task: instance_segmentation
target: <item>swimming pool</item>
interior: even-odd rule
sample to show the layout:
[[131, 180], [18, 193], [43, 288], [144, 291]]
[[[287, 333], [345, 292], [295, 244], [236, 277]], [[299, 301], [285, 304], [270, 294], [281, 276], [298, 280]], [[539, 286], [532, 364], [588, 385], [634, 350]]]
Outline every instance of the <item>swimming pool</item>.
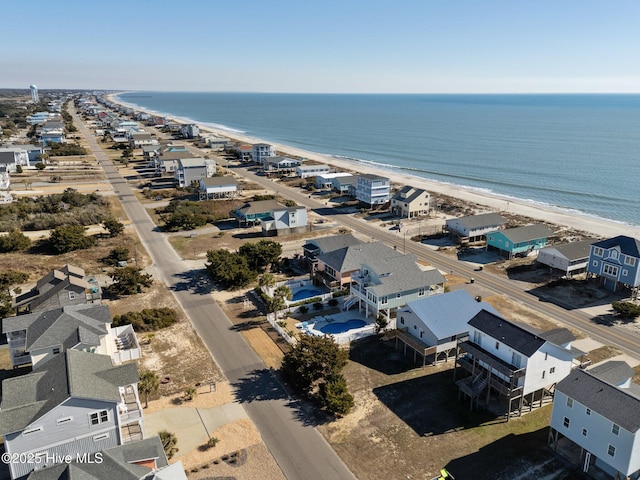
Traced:
[[310, 287], [304, 287], [292, 292], [292, 301], [298, 301], [313, 297], [322, 295], [324, 292], [318, 288]]
[[350, 319], [345, 322], [336, 322], [328, 324], [320, 328], [320, 332], [327, 334], [334, 334], [343, 333], [353, 329], [364, 327], [367, 323], [360, 319]]

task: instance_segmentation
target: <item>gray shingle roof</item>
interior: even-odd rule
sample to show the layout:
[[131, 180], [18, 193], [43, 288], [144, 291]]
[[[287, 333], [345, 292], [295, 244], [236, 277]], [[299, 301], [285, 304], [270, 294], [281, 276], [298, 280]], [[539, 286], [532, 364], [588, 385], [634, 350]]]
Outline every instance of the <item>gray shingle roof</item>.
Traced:
[[29, 374], [4, 380], [2, 384], [3, 397], [0, 406], [0, 435], [22, 430], [34, 421], [70, 397], [94, 399], [116, 403], [120, 401], [119, 387], [139, 382], [137, 367], [135, 363], [112, 367], [110, 356], [93, 354], [74, 350], [68, 350], [62, 354], [54, 355], [52, 359], [36, 368]]
[[427, 193], [426, 190], [409, 186], [405, 186], [393, 195], [392, 199], [402, 202], [407, 203], [411, 203], [423, 194]]
[[4, 319], [3, 328], [3, 333], [26, 330], [26, 351], [30, 351], [59, 345], [63, 345], [68, 348], [82, 341], [88, 345], [100, 345], [99, 337], [107, 334], [106, 324], [112, 323], [108, 306], [88, 304], [90, 305], [75, 305]]
[[620, 246], [621, 253], [638, 258], [640, 258], [640, 240], [631, 237], [625, 236], [617, 236], [612, 238], [600, 241], [593, 243], [594, 246], [601, 247], [605, 249], [608, 249], [616, 246]]
[[624, 361], [608, 361], [590, 368], [589, 373], [606, 382], [614, 386], [618, 386], [626, 382], [635, 375], [635, 371]]
[[474, 327], [528, 357], [537, 351], [546, 341], [540, 336], [534, 333], [528, 331], [498, 316], [487, 311], [481, 311], [469, 321], [469, 325]]
[[275, 209], [283, 208], [283, 205], [275, 200], [263, 200], [257, 201], [249, 202], [238, 210], [245, 215], [252, 214], [256, 214], [270, 212]]
[[356, 245], [365, 243], [350, 234], [345, 234], [341, 235], [338, 235], [323, 237], [307, 240], [305, 247], [311, 247], [315, 244], [323, 254], [333, 251], [352, 245]]
[[218, 176], [214, 177], [209, 177], [201, 179], [205, 186], [210, 187], [226, 185], [237, 185], [237, 181], [235, 180], [233, 176]]
[[460, 223], [464, 225], [468, 230], [472, 230], [494, 226], [501, 225], [507, 223], [506, 219], [500, 215], [496, 213], [486, 213], [484, 214], [474, 215], [462, 217], [457, 219]]
[[517, 244], [542, 238], [546, 238], [552, 235], [553, 233], [545, 224], [534, 224], [525, 226], [508, 229], [502, 231], [503, 235], [510, 240], [513, 244]]
[[556, 385], [556, 389], [574, 400], [630, 432], [635, 434], [640, 428], [640, 399], [598, 378], [587, 371], [580, 369], [573, 369], [571, 373]]
[[573, 341], [575, 337], [568, 329], [561, 327], [544, 332], [539, 334], [539, 336], [552, 343], [556, 345], [561, 346]]
[[566, 258], [570, 260], [574, 260], [585, 259], [589, 257], [591, 244], [595, 241], [592, 239], [565, 243], [551, 246], [541, 250], [555, 249]]
[[102, 451], [103, 462], [99, 463], [81, 463], [61, 464], [33, 472], [29, 475], [28, 480], [139, 480], [151, 472], [150, 468], [132, 463], [155, 458], [157, 468], [165, 468], [168, 464], [159, 437], [155, 436], [141, 441], [129, 443]]

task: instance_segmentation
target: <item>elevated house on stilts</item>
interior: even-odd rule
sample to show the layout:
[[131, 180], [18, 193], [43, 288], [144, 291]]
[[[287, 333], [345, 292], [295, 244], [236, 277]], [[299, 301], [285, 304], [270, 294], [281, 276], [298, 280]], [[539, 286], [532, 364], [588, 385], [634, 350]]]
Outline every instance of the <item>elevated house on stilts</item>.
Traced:
[[470, 408], [482, 403], [488, 405], [493, 397], [497, 396], [499, 400], [506, 400], [507, 405], [506, 420], [513, 416], [520, 416], [525, 405], [531, 410], [536, 404], [540, 406], [551, 401], [555, 385], [567, 376], [579, 363], [576, 359], [585, 354], [571, 347], [572, 336], [567, 329], [557, 329], [546, 333], [534, 333], [486, 310], [482, 310], [469, 321], [469, 334], [466, 340], [458, 342], [458, 353], [454, 370], [454, 380], [459, 389], [459, 397], [464, 396], [470, 400]]

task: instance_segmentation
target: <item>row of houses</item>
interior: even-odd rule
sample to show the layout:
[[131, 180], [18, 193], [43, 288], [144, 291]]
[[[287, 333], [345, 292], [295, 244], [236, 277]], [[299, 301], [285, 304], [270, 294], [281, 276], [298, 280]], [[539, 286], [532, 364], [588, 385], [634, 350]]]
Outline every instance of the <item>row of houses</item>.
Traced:
[[139, 374], [135, 360], [139, 358], [141, 350], [131, 325], [113, 327], [108, 307], [101, 304], [99, 288], [77, 267], [66, 265], [47, 273], [31, 290], [14, 298], [14, 306], [19, 315], [2, 319], [2, 332], [6, 335], [13, 368], [32, 367], [29, 373], [3, 380], [0, 408], [0, 433], [3, 437], [11, 479], [50, 480], [63, 478], [130, 479], [185, 480], [186, 476], [180, 462], [169, 466], [159, 437], [145, 438], [143, 413], [138, 390]]
[[[343, 308], [356, 307], [366, 315], [375, 318], [381, 313], [391, 320], [391, 329], [385, 334], [388, 340], [403, 344], [425, 363], [428, 356], [435, 362], [453, 361], [454, 383], [461, 396], [468, 399], [471, 408], [497, 400], [504, 402], [506, 418], [522, 414], [523, 410], [554, 402], [548, 443], [555, 449], [577, 446], [581, 451], [580, 463], [586, 471], [595, 466], [618, 478], [638, 478], [640, 474], [640, 451], [637, 447], [640, 427], [640, 388], [630, 380], [636, 372], [623, 362], [607, 362], [590, 368], [583, 360], [585, 353], [573, 346], [574, 337], [567, 329], [558, 328], [545, 332], [534, 331], [506, 318], [487, 303], [473, 298], [463, 289], [444, 293], [442, 276], [438, 271], [422, 271], [412, 257], [377, 243], [364, 243], [349, 234], [308, 240], [303, 247], [304, 255], [310, 264], [312, 279], [333, 289], [350, 289]], [[617, 238], [594, 243], [592, 247], [599, 258], [630, 264], [622, 252], [617, 255], [609, 253], [628, 244], [631, 240]]]

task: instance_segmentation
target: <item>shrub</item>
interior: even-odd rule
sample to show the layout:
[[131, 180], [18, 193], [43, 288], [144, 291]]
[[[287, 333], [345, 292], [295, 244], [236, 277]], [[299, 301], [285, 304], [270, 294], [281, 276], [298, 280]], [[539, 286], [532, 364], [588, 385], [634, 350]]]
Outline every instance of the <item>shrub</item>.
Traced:
[[10, 233], [4, 236], [0, 237], [0, 253], [6, 253], [25, 250], [30, 246], [31, 240], [27, 237], [21, 232], [17, 229], [13, 229]]
[[338, 300], [336, 298], [332, 298], [328, 301], [328, 305], [333, 307], [337, 305], [338, 304]]
[[305, 305], [301, 306], [299, 310], [302, 314], [306, 314], [309, 310], [310, 309], [306, 306]]
[[208, 441], [207, 442], [207, 447], [215, 447], [219, 441], [220, 440], [216, 437], [210, 437]]
[[640, 306], [630, 302], [618, 301], [612, 303], [612, 307], [618, 316], [627, 319], [634, 319], [640, 316]]
[[65, 253], [76, 250], [87, 249], [95, 244], [95, 238], [93, 237], [86, 236], [84, 227], [80, 225], [63, 225], [54, 229], [50, 234], [48, 241], [50, 248], [57, 254]]
[[113, 319], [113, 326], [119, 326], [129, 324], [133, 326], [134, 330], [139, 332], [144, 331], [151, 331], [156, 330], [170, 326], [178, 321], [178, 316], [176, 310], [166, 307], [161, 308], [145, 309], [141, 311], [133, 311], [120, 315], [116, 315]]
[[317, 302], [313, 303], [313, 308], [316, 310], [321, 310], [323, 309], [323, 305], [322, 302]]

